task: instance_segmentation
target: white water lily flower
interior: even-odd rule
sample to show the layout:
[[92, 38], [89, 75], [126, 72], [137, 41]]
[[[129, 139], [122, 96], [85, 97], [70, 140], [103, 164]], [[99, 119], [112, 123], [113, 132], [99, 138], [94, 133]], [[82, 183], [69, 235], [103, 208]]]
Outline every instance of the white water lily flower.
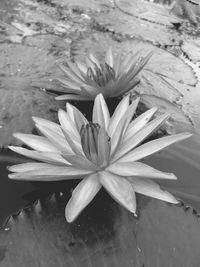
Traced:
[[132, 213], [136, 213], [136, 205], [135, 192], [173, 203], [179, 203], [169, 192], [164, 191], [150, 178], [167, 179], [177, 179], [174, 174], [160, 171], [145, 164], [138, 161], [178, 141], [188, 138], [192, 134], [184, 133], [162, 137], [155, 140], [144, 143], [143, 141], [155, 131], [168, 119], [169, 115], [164, 114], [154, 119], [152, 117], [157, 109], [153, 108], [147, 111], [133, 120], [132, 119], [140, 99], [135, 100], [129, 105], [129, 96], [124, 97], [118, 105], [111, 117], [102, 93], [95, 98], [92, 122], [88, 122], [81, 112], [69, 103], [67, 103], [66, 108], [67, 112], [59, 110], [58, 114], [60, 125], [44, 119], [38, 118], [33, 118], [37, 127], [44, 136], [16, 133], [15, 136], [25, 144], [29, 146], [32, 150], [20, 147], [10, 146], [10, 149], [18, 153], [36, 160], [41, 161], [20, 164], [9, 167], [9, 170], [14, 173], [9, 174], [9, 178], [33, 181], [55, 181], [69, 179], [83, 178], [73, 192], [71, 198], [66, 206], [65, 214], [68, 222], [72, 222], [79, 214], [92, 200], [102, 187], [120, 204]]
[[63, 92], [63, 95], [57, 97], [56, 100], [67, 100], [71, 99], [76, 100], [87, 100], [94, 99], [101, 92], [105, 98], [115, 97], [120, 96], [128, 92], [136, 86], [140, 82], [137, 76], [142, 69], [146, 65], [152, 54], [150, 52], [147, 56], [138, 58], [138, 54], [134, 54], [131, 52], [127, 53], [123, 58], [122, 53], [118, 53], [115, 57], [110, 47], [105, 56], [104, 62], [100, 63], [98, 59], [93, 54], [89, 54], [89, 55], [85, 60], [85, 64], [79, 61], [75, 61], [75, 63], [68, 62], [66, 66], [60, 65], [61, 70], [65, 73], [65, 78], [57, 79], [62, 83], [62, 88], [57, 89], [57, 91]]

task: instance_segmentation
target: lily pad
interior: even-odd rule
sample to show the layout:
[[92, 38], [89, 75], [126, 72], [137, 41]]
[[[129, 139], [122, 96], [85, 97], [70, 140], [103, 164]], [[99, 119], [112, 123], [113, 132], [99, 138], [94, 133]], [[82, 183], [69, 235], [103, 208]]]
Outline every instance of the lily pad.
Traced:
[[111, 2], [113, 1], [103, 0], [55, 0], [51, 1], [60, 5], [66, 6], [75, 10], [76, 7], [78, 12], [78, 9], [84, 11], [100, 12], [105, 11], [109, 9], [114, 7], [114, 4]]
[[4, 126], [0, 130], [0, 146], [5, 146], [13, 142], [12, 133], [18, 131], [29, 133], [33, 130], [33, 123], [31, 117], [34, 115], [55, 120], [56, 116], [56, 111], [64, 104], [54, 100], [54, 95], [48, 94], [40, 89], [45, 88], [52, 89], [55, 85], [52, 81], [52, 76], [57, 75], [59, 70], [55, 63], [59, 58], [50, 53], [48, 49], [40, 49], [35, 47], [31, 47], [23, 45], [11, 44], [0, 44], [0, 70], [1, 74], [0, 81], [0, 97], [1, 101], [0, 120], [0, 125]]
[[24, 37], [23, 42], [24, 45], [32, 46], [49, 50], [51, 53], [57, 56], [60, 55], [65, 56], [69, 56], [69, 49], [65, 49], [70, 46], [71, 40], [69, 39], [64, 39], [60, 37], [53, 34], [39, 34], [35, 36], [30, 36]]
[[195, 39], [193, 40], [186, 40], [183, 42], [182, 49], [189, 57], [192, 61], [196, 63], [199, 62], [200, 62], [200, 46], [199, 39]]
[[82, 266], [89, 267], [117, 266], [136, 267], [149, 266], [147, 267], [163, 266], [165, 267], [198, 266], [200, 259], [199, 251], [200, 245], [200, 226], [199, 219], [193, 214], [193, 210], [166, 204], [160, 201], [154, 200], [148, 202], [145, 198], [141, 197], [139, 201], [139, 217], [135, 218], [132, 214], [126, 211], [113, 202], [110, 198], [101, 191], [98, 195], [95, 200], [79, 217], [73, 224], [69, 224], [65, 221], [64, 214], [64, 207], [70, 195], [65, 194], [56, 198], [52, 198], [48, 201], [39, 202], [32, 208], [22, 211], [19, 215], [11, 217], [5, 228], [0, 231], [0, 249], [1, 253], [0, 261], [2, 266], [9, 267], [14, 265], [15, 267], [38, 266], [59, 267], [64, 266], [77, 267]]
[[124, 13], [117, 9], [106, 13], [96, 14], [92, 16], [95, 22], [105, 30], [131, 38], [139, 38], [145, 41], [149, 41], [157, 45], [172, 45], [179, 44], [181, 37], [176, 31], [165, 26], [145, 20], [140, 19]]
[[170, 9], [165, 6], [161, 4], [155, 3], [148, 1], [140, 0], [115, 0], [115, 2], [118, 8], [124, 12], [128, 14], [132, 15], [144, 20], [148, 20], [154, 23], [163, 24], [163, 25], [172, 26], [173, 23], [180, 23], [180, 20], [171, 13], [170, 14]]

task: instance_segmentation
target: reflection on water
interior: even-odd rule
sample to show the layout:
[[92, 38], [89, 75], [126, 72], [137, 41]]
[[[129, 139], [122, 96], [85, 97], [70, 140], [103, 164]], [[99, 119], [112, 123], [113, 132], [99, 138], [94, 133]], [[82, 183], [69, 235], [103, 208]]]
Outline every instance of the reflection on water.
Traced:
[[[146, 163], [163, 171], [175, 173], [178, 178], [178, 181], [168, 180], [157, 180], [161, 185], [174, 194], [178, 198], [183, 200], [187, 204], [193, 206], [200, 213], [200, 136], [196, 134], [189, 140], [187, 140], [173, 146], [160, 153], [158, 153], [145, 159]], [[0, 222], [12, 212], [16, 212], [19, 208], [27, 205], [35, 200], [53, 192], [54, 191], [58, 191], [63, 189], [63, 183], [71, 184], [67, 187], [72, 189], [75, 185], [76, 182], [70, 181], [59, 183], [54, 182], [52, 183], [43, 182], [39, 183], [33, 183], [10, 180], [7, 178], [8, 172], [5, 166], [15, 164], [27, 161], [27, 159], [19, 158], [16, 154], [6, 151], [8, 152], [1, 153], [0, 157], [1, 163], [0, 170], [1, 168], [0, 191]]]

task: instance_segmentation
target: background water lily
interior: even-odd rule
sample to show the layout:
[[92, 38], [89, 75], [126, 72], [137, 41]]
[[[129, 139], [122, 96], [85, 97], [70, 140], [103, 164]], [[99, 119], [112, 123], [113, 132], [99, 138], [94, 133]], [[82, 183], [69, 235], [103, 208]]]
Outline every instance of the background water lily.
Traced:
[[11, 146], [10, 149], [25, 156], [32, 158], [42, 162], [33, 162], [20, 164], [9, 167], [9, 170], [14, 173], [9, 174], [9, 178], [16, 179], [39, 181], [55, 181], [69, 179], [84, 178], [73, 191], [72, 196], [67, 205], [65, 214], [68, 222], [72, 222], [79, 214], [92, 200], [101, 188], [103, 186], [114, 199], [132, 213], [136, 213], [136, 205], [135, 192], [139, 193], [173, 203], [179, 203], [170, 193], [163, 190], [154, 181], [148, 178], [171, 179], [177, 179], [174, 174], [160, 171], [138, 161], [178, 141], [188, 138], [192, 134], [184, 133], [162, 137], [155, 140], [144, 143], [143, 141], [163, 124], [168, 118], [170, 114], [165, 114], [151, 120], [157, 109], [153, 108], [140, 115], [136, 119], [132, 120], [140, 98], [134, 100], [130, 105], [129, 100], [129, 96], [124, 97], [118, 105], [111, 117], [103, 95], [99, 94], [95, 99], [94, 105], [92, 122], [88, 122], [81, 112], [69, 103], [66, 104], [67, 113], [63, 110], [59, 110], [58, 114], [60, 125], [44, 119], [38, 118], [33, 118], [37, 127], [43, 136], [16, 133], [14, 136], [34, 150]]
[[71, 62], [66, 63], [66, 65], [59, 65], [66, 77], [57, 79], [61, 82], [62, 88], [56, 90], [64, 93], [62, 95], [57, 97], [56, 100], [66, 100], [70, 99], [77, 100], [85, 100], [94, 99], [101, 92], [105, 98], [115, 97], [120, 96], [126, 93], [135, 87], [139, 82], [139, 80], [137, 76], [149, 60], [152, 54], [150, 53], [144, 57], [138, 57], [138, 54], [133, 54], [132, 51], [123, 56], [122, 53], [118, 53], [115, 57], [110, 47], [106, 53], [104, 61], [100, 62], [92, 53], [88, 55], [85, 59], [85, 64], [79, 61]]

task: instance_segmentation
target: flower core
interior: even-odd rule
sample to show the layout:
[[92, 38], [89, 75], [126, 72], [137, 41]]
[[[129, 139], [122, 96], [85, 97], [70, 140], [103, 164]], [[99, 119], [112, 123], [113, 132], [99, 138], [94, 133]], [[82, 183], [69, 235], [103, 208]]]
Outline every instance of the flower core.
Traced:
[[106, 63], [104, 64], [99, 64], [100, 66], [98, 67], [96, 63], [95, 66], [96, 67], [90, 68], [92, 67], [88, 68], [87, 74], [88, 78], [89, 78], [94, 81], [101, 87], [105, 87], [108, 82], [112, 80], [114, 81], [115, 79], [115, 72], [113, 68]]
[[100, 127], [99, 123], [94, 123], [90, 122], [87, 124], [82, 126], [80, 131], [81, 141], [82, 148], [86, 158], [95, 164], [102, 169], [103, 168], [104, 168], [108, 165], [109, 161], [111, 144], [110, 143], [110, 138], [104, 128]]

